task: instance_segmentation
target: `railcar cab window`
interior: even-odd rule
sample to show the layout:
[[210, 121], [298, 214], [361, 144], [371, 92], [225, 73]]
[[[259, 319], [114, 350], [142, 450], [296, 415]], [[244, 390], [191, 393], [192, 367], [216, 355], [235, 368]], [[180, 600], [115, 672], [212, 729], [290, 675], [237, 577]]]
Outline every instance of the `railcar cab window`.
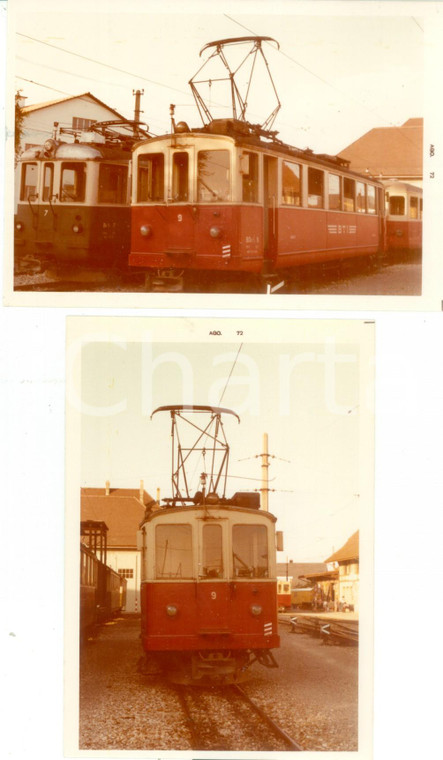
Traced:
[[356, 207], [357, 213], [366, 213], [366, 201], [365, 184], [361, 182], [356, 182], [356, 189], [357, 193], [356, 198]]
[[148, 154], [139, 156], [138, 161], [138, 183], [137, 202], [154, 202], [163, 201], [164, 197], [164, 156], [161, 152], [156, 154]]
[[418, 219], [418, 197], [413, 196], [410, 198], [409, 209], [409, 218], [414, 219], [414, 220]]
[[98, 203], [126, 204], [127, 199], [127, 183], [128, 171], [127, 167], [110, 164], [100, 164], [99, 171], [99, 182]]
[[301, 178], [301, 167], [299, 164], [283, 161], [282, 166], [282, 200], [283, 204], [297, 206], [301, 206], [302, 179]]
[[372, 185], [367, 185], [367, 210], [368, 214], [376, 214], [376, 188]]
[[83, 202], [85, 198], [86, 168], [85, 163], [71, 162], [64, 162], [61, 167], [60, 198], [60, 202]]
[[328, 179], [329, 210], [341, 210], [341, 179], [339, 175], [329, 174]]
[[308, 167], [308, 207], [313, 208], [324, 208], [324, 202], [323, 197], [324, 189], [324, 171], [316, 169], [312, 167]]
[[192, 532], [192, 527], [188, 524], [165, 524], [156, 526], [155, 537], [155, 557], [156, 579], [180, 579], [193, 577]]
[[197, 178], [198, 197], [198, 201], [204, 203], [213, 203], [230, 200], [230, 155], [228, 150], [221, 149], [219, 150], [207, 150], [198, 152]]
[[235, 577], [268, 577], [269, 572], [268, 563], [268, 545], [267, 528], [263, 525], [234, 525], [232, 536], [233, 568]]
[[202, 577], [210, 579], [223, 577], [222, 531], [222, 527], [218, 524], [208, 524], [203, 526], [202, 537]]
[[343, 210], [351, 212], [355, 211], [355, 180], [345, 177], [343, 181]]
[[172, 179], [172, 201], [188, 201], [188, 185], [189, 157], [186, 152], [177, 152], [173, 154]]
[[54, 167], [53, 163], [44, 163], [43, 179], [43, 183], [42, 200], [47, 202], [51, 200], [53, 193], [53, 183]]
[[20, 200], [29, 200], [32, 196], [36, 196], [37, 190], [37, 163], [26, 163], [22, 165], [21, 189], [20, 196]]
[[243, 202], [248, 202], [253, 203], [258, 202], [258, 155], [255, 153], [244, 151], [241, 156], [242, 188], [242, 198]]
[[405, 215], [405, 198], [402, 196], [398, 196], [391, 195], [389, 198], [389, 215]]

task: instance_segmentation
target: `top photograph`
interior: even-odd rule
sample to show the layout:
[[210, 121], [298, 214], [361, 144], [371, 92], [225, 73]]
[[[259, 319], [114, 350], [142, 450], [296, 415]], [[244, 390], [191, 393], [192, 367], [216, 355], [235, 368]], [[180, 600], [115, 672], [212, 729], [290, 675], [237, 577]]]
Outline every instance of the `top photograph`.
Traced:
[[440, 308], [443, 295], [440, 259], [441, 241], [441, 106], [431, 95], [443, 36], [437, 3], [390, 3], [383, 14], [369, 2], [330, 3], [328, 14], [307, 15], [307, 3], [264, 3], [259, 14], [246, 13], [250, 3], [214, 4], [212, 13], [196, 2], [183, 14], [177, 2], [161, 13], [161, 4], [98, 2], [91, 11], [85, 2], [63, 5], [15, 0], [8, 17], [7, 162], [12, 181], [6, 183], [5, 304], [22, 305], [194, 306], [286, 308]]

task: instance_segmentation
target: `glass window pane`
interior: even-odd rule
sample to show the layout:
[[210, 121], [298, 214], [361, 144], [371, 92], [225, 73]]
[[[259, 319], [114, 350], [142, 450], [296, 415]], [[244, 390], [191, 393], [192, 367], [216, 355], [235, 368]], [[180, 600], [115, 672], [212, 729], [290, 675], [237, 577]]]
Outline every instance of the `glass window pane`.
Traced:
[[170, 525], [165, 524], [156, 526], [155, 539], [156, 573], [156, 578], [191, 578], [193, 574], [192, 549], [192, 530], [191, 525], [186, 524]]
[[27, 200], [31, 197], [36, 195], [37, 189], [37, 163], [27, 163], [22, 165], [22, 178], [21, 185], [20, 200]]
[[329, 174], [329, 210], [340, 210], [341, 208], [340, 179], [341, 178], [337, 175]]
[[288, 205], [301, 206], [301, 166], [297, 164], [283, 161], [282, 170], [282, 202]]
[[126, 166], [121, 166], [109, 164], [100, 164], [99, 171], [99, 182], [98, 203], [126, 204], [127, 200], [127, 182], [128, 170]]
[[268, 563], [267, 527], [263, 525], [234, 525], [233, 530], [232, 542], [233, 548], [233, 561], [234, 575], [237, 577], [268, 577], [269, 570]]
[[367, 210], [369, 214], [376, 214], [376, 194], [375, 187], [371, 185], [367, 185]]
[[44, 165], [43, 188], [43, 193], [42, 200], [47, 201], [51, 200], [53, 193], [53, 179], [54, 165], [51, 163], [47, 163]]
[[198, 197], [198, 201], [205, 203], [224, 201], [230, 200], [230, 157], [228, 150], [209, 150], [198, 152], [198, 173], [197, 177]]
[[308, 170], [308, 206], [314, 208], [323, 208], [324, 204], [323, 199], [323, 192], [324, 172], [320, 170], [309, 167]]
[[343, 192], [344, 200], [343, 207], [345, 211], [355, 211], [355, 180], [351, 179], [345, 177], [343, 181]]
[[411, 197], [410, 200], [409, 217], [412, 219], [418, 219], [418, 198], [416, 197]]
[[202, 573], [203, 577], [212, 578], [218, 578], [223, 577], [222, 537], [222, 530], [221, 525], [215, 524], [203, 525], [202, 567]]
[[242, 173], [242, 198], [244, 202], [258, 202], [258, 154], [244, 151], [242, 155], [242, 165], [244, 169]]
[[389, 196], [389, 214], [394, 215], [405, 215], [405, 198], [402, 196]]
[[357, 196], [356, 199], [356, 208], [358, 213], [365, 213], [366, 211], [365, 184], [361, 182], [357, 182], [356, 185]]
[[173, 155], [172, 201], [188, 201], [188, 172], [189, 158], [187, 152], [178, 152]]
[[84, 163], [62, 163], [60, 191], [60, 202], [80, 202], [84, 201], [85, 195], [86, 168]]
[[140, 202], [152, 202], [164, 200], [164, 154], [148, 154], [139, 156], [138, 163], [138, 181], [137, 200]]

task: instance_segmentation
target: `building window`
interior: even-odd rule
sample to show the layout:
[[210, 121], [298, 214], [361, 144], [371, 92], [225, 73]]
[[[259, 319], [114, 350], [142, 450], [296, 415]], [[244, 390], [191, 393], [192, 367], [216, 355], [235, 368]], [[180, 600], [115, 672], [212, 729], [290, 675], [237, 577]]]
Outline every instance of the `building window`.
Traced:
[[85, 130], [89, 128], [95, 121], [95, 120], [88, 119], [77, 117], [72, 117], [72, 128], [78, 130]]
[[134, 572], [132, 568], [126, 568], [124, 569], [120, 569], [119, 568], [118, 573], [121, 578], [131, 578], [131, 580], [134, 576]]

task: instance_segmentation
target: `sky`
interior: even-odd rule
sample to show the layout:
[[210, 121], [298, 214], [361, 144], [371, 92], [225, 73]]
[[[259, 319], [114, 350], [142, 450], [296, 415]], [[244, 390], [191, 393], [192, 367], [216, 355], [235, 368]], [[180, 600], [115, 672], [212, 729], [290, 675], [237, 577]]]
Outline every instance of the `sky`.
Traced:
[[[301, 148], [309, 147], [318, 152], [337, 153], [373, 127], [400, 125], [410, 118], [423, 116], [424, 19], [418, 13], [421, 3], [333, 3], [257, 2], [241, 1], [185, 4], [176, 2], [162, 3], [133, 0], [123, 5], [115, 0], [99, 0], [92, 5], [83, 1], [60, 4], [52, 0], [36, 4], [30, 0], [15, 0], [15, 31], [11, 28], [9, 44], [15, 66], [13, 87], [27, 97], [29, 105], [89, 91], [128, 118], [133, 117], [135, 89], [145, 90], [142, 99], [143, 118], [155, 135], [169, 131], [169, 104], [176, 104], [176, 118], [198, 127], [202, 125], [188, 84], [210, 53], [198, 54], [209, 41], [254, 34], [273, 37], [280, 47], [265, 42], [263, 47], [281, 105], [274, 127], [282, 140]], [[262, 124], [277, 104], [265, 67], [259, 60], [248, 100], [248, 120]], [[229, 103], [215, 83], [205, 93], [216, 117], [230, 115]], [[229, 63], [235, 68], [240, 50], [247, 53], [247, 47], [225, 49]], [[239, 87], [244, 93], [248, 77], [246, 64], [239, 71]], [[221, 68], [211, 67], [203, 70], [204, 77], [221, 75]]]
[[[175, 404], [198, 404], [228, 407], [240, 415], [240, 426], [233, 416], [227, 416], [223, 426], [230, 446], [230, 464], [226, 496], [231, 497], [237, 490], [260, 490], [263, 434], [268, 433], [270, 458], [269, 506], [285, 536], [285, 548], [278, 561], [321, 562], [341, 546], [360, 526], [360, 509], [372, 511], [373, 461], [371, 454], [373, 438], [371, 391], [373, 365], [366, 359], [372, 349], [373, 325], [318, 322], [293, 324], [272, 322], [248, 323], [247, 336], [230, 335], [224, 324], [221, 336], [210, 336], [207, 320], [196, 320], [175, 326], [182, 339], [178, 343], [173, 333], [159, 339], [156, 322], [123, 320], [115, 337], [100, 340], [96, 333], [83, 339], [80, 382], [68, 391], [68, 398], [81, 415], [81, 486], [104, 488], [108, 479], [112, 487], [139, 488], [140, 480], [155, 499], [159, 487], [162, 498], [171, 496], [171, 450], [169, 414], [150, 415], [159, 406]], [[202, 462], [193, 462], [188, 474], [192, 496], [199, 488], [199, 474], [204, 468]], [[71, 427], [67, 425], [68, 443]]]

